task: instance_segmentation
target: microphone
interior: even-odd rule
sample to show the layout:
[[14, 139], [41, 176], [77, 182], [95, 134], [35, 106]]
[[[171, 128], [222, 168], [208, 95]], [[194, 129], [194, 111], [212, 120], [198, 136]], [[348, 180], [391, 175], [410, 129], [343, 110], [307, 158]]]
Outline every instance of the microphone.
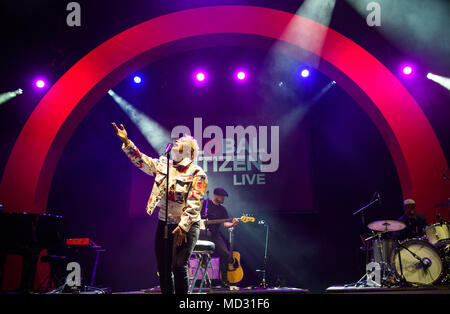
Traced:
[[421, 263], [425, 269], [426, 268], [427, 268], [431, 266], [431, 260], [427, 257], [421, 259]]
[[170, 152], [173, 146], [173, 143], [171, 142], [169, 143], [168, 143], [165, 149], [165, 152], [164, 153], [166, 154]]
[[377, 192], [377, 198], [380, 206], [381, 204], [382, 206], [382, 201], [381, 196], [379, 192]]

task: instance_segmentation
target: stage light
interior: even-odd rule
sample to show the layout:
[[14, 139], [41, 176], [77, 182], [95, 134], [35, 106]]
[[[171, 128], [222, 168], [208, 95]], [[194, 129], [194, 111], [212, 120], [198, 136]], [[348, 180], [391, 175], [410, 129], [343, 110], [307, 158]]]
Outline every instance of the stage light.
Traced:
[[45, 87], [45, 81], [43, 79], [39, 79], [35, 81], [35, 86], [41, 89]]
[[336, 85], [336, 81], [331, 81], [318, 92], [310, 99], [303, 102], [301, 106], [296, 106], [286, 114], [277, 121], [277, 125], [283, 125], [283, 128], [280, 130], [283, 137], [284, 137], [291, 133], [299, 124], [306, 115], [319, 101], [327, 93]]
[[[330, 25], [336, 3], [336, 0], [305, 0], [303, 1], [297, 1], [299, 6], [295, 13], [295, 14], [326, 26]], [[327, 35], [326, 27], [320, 30], [315, 29], [313, 37], [311, 34], [313, 26], [308, 26], [299, 28], [298, 22], [293, 19], [290, 23], [284, 27], [283, 34], [297, 33], [297, 35], [302, 37], [304, 41], [309, 43], [314, 46], [317, 51], [321, 51]], [[308, 64], [315, 69], [319, 64], [321, 59], [318, 55], [305, 51], [300, 53], [305, 60], [308, 60]], [[270, 50], [270, 52], [279, 53], [285, 51], [285, 44], [281, 41], [274, 44]], [[274, 66], [279, 69], [289, 69], [289, 66], [284, 62], [280, 60], [280, 63], [275, 63]], [[275, 60], [279, 58], [277, 56], [273, 56]]]
[[239, 80], [244, 80], [246, 77], [246, 73], [243, 71], [239, 71], [238, 73], [237, 71], [236, 78]]
[[23, 90], [19, 88], [17, 90], [4, 93], [1, 93], [0, 96], [0, 105], [17, 96], [23, 93]]
[[439, 84], [448, 90], [450, 90], [450, 78], [437, 75], [432, 73], [428, 73], [427, 76], [427, 78]]
[[137, 75], [133, 77], [133, 79], [134, 83], [139, 84], [142, 82], [142, 78], [139, 76]]
[[[448, 13], [450, 9], [450, 1], [446, 0], [436, 0], [432, 1], [416, 0], [399, 1], [385, 0], [344, 0], [366, 21], [366, 25], [380, 33], [387, 41], [401, 51], [408, 53], [409, 56], [415, 55], [417, 57], [421, 56], [425, 46], [427, 49], [427, 57], [447, 60], [449, 48], [448, 37], [449, 24], [448, 23]], [[371, 24], [378, 20], [382, 27]], [[413, 75], [415, 75], [417, 69], [413, 68]]]
[[197, 72], [195, 75], [195, 80], [196, 78], [197, 82], [204, 82], [206, 78], [206, 76], [204, 72]]
[[403, 74], [408, 75], [412, 74], [413, 70], [411, 66], [407, 65], [408, 66], [404, 66], [402, 70]]
[[304, 78], [309, 77], [310, 73], [308, 69], [303, 69], [301, 72], [301, 76]]
[[109, 90], [108, 93], [112, 98], [127, 115], [130, 119], [136, 126], [154, 149], [159, 152], [163, 152], [165, 147], [168, 143], [172, 141], [170, 133], [160, 124], [155, 120], [148, 116], [143, 112], [139, 111], [134, 105], [130, 103], [125, 99], [117, 94], [113, 90]]

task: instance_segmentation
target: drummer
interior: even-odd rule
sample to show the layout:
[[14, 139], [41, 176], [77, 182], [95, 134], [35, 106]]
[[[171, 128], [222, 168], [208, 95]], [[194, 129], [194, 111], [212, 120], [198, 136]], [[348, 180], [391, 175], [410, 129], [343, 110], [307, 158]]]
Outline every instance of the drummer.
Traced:
[[414, 238], [420, 238], [424, 236], [424, 229], [428, 224], [425, 216], [421, 213], [416, 211], [416, 202], [412, 199], [406, 199], [403, 203], [404, 213], [398, 220], [406, 224], [406, 228], [397, 232], [396, 232], [395, 236], [398, 240], [402, 240]]

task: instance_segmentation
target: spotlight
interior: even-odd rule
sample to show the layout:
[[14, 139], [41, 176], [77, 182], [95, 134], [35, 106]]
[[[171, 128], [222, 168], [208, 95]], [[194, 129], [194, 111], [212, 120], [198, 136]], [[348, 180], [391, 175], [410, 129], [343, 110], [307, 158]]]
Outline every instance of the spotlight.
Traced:
[[408, 75], [412, 74], [413, 70], [411, 66], [407, 65], [408, 66], [404, 66], [402, 70], [403, 74]]
[[205, 73], [201, 72], [200, 73], [196, 73], [198, 74], [194, 77], [198, 80], [196, 81], [203, 82], [205, 79]]
[[4, 93], [1, 93], [0, 96], [0, 105], [13, 98], [23, 93], [23, 90], [19, 88], [17, 90]]
[[139, 84], [142, 82], [142, 78], [140, 76], [136, 75], [135, 75], [133, 79], [134, 83]]
[[41, 89], [45, 87], [45, 81], [43, 79], [39, 79], [35, 81], [35, 86]]
[[157, 151], [163, 150], [167, 143], [172, 141], [169, 132], [161, 125], [158, 122], [137, 109], [136, 106], [130, 103], [125, 99], [119, 95], [114, 92], [113, 90], [109, 90], [108, 93], [112, 98], [134, 123], [148, 141], [153, 148]]
[[303, 69], [301, 72], [301, 76], [304, 78], [309, 77], [310, 73], [308, 69]]
[[205, 73], [203, 72], [198, 72], [195, 74], [195, 78], [198, 82], [202, 82], [205, 81], [206, 77]]
[[438, 75], [432, 73], [428, 73], [427, 76], [427, 78], [439, 84], [448, 90], [450, 90], [450, 78]]
[[237, 71], [236, 78], [239, 80], [244, 80], [246, 77], [246, 73], [243, 71], [239, 71], [238, 73]]

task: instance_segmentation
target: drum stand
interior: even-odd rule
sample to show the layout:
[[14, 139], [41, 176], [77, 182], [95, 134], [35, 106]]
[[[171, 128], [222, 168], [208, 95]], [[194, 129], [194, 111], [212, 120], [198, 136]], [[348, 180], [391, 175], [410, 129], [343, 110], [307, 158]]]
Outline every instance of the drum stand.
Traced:
[[399, 258], [400, 274], [399, 274], [396, 272], [398, 279], [398, 280], [400, 287], [407, 287], [411, 285], [406, 281], [406, 280], [403, 273], [403, 269], [401, 255], [399, 251], [399, 247], [403, 247], [404, 248], [408, 251], [410, 252], [410, 250], [405, 247], [397, 240], [395, 241], [394, 258], [394, 264], [395, 262], [395, 255], [398, 254]]
[[[370, 286], [367, 284], [367, 280], [370, 273], [370, 271], [366, 269], [366, 272], [355, 284], [345, 285], [345, 287], [352, 286]], [[367, 266], [369, 262], [368, 253], [368, 244], [367, 246], [366, 242], [377, 236], [376, 234], [364, 239], [364, 243], [366, 256], [366, 264]], [[362, 220], [364, 221], [364, 219], [362, 216]], [[362, 215], [363, 217], [363, 213], [362, 211]]]
[[[374, 198], [376, 194], [374, 194], [371, 201], [365, 206], [364, 206], [353, 213], [352, 215], [355, 215], [359, 213], [361, 214], [361, 222], [364, 227], [366, 226], [365, 217], [365, 210], [374, 204], [379, 201], [378, 198], [374, 200]], [[360, 280], [353, 284], [345, 285], [346, 287], [349, 286], [367, 286], [367, 278], [369, 274], [369, 270], [366, 270], [366, 272]], [[366, 243], [365, 242], [374, 237], [375, 236], [372, 236], [364, 240], [364, 242], [366, 254], [366, 266], [368, 263], [368, 248]]]
[[448, 244], [448, 245], [442, 248], [441, 249], [441, 254], [443, 257], [443, 264], [444, 270], [446, 273], [446, 274], [442, 280], [441, 282], [443, 286], [450, 286], [450, 244]]
[[[381, 261], [379, 262], [380, 268], [380, 283], [376, 283], [378, 287], [389, 287], [396, 282], [401, 282], [391, 264], [387, 259], [384, 253], [384, 248], [383, 243], [381, 240], [381, 236], [385, 233], [390, 232], [386, 229], [385, 231], [379, 232], [363, 240], [365, 242], [377, 237], [380, 244], [380, 248], [379, 248], [381, 256]], [[371, 272], [370, 270], [366, 270], [366, 272], [360, 280], [353, 285], [358, 286], [370, 286], [367, 282], [368, 277]], [[389, 278], [394, 275], [395, 281], [391, 285], [389, 282]], [[368, 263], [367, 252], [366, 253], [366, 266]], [[365, 250], [367, 251], [367, 245]], [[350, 286], [349, 284], [345, 286]]]
[[386, 227], [386, 230], [377, 234], [378, 239], [380, 244], [381, 262], [381, 272], [380, 276], [381, 282], [381, 286], [391, 286], [388, 282], [389, 279], [393, 274], [395, 278], [396, 277], [396, 273], [392, 267], [390, 261], [387, 261], [387, 257], [384, 255], [385, 251], [384, 253], [383, 241], [381, 241], [381, 235], [385, 233], [389, 232]]

